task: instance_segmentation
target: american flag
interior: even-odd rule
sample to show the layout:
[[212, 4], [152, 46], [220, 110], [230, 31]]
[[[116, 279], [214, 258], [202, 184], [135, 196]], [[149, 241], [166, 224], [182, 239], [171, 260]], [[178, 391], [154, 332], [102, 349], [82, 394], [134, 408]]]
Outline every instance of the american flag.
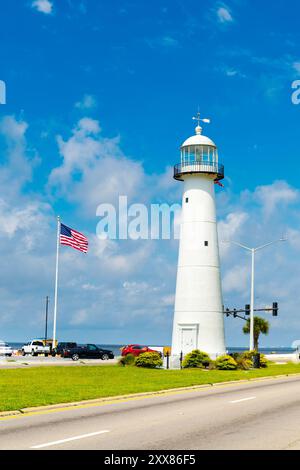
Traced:
[[71, 246], [71, 247], [84, 253], [87, 253], [88, 249], [88, 240], [84, 235], [77, 231], [70, 228], [63, 224], [61, 224], [60, 237], [60, 244], [62, 245]]

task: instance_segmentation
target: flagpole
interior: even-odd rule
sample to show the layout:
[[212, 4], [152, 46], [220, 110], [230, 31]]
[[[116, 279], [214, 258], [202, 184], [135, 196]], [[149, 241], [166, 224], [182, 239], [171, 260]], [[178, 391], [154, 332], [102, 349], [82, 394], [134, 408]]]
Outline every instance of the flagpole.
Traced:
[[60, 218], [58, 215], [57, 220], [57, 241], [56, 258], [56, 262], [55, 283], [55, 288], [54, 309], [54, 314], [53, 331], [53, 335], [52, 348], [56, 347], [55, 346], [56, 338], [56, 331], [57, 315], [58, 295], [58, 277], [59, 257], [60, 238], [61, 224]]

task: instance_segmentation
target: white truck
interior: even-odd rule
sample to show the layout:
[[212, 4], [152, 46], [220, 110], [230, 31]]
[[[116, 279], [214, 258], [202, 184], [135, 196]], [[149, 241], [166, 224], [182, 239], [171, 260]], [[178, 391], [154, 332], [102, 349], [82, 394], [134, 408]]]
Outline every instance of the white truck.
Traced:
[[27, 344], [22, 347], [22, 355], [25, 356], [29, 354], [33, 356], [36, 356], [40, 354], [44, 354], [47, 357], [50, 353], [50, 346], [45, 346], [42, 340], [33, 340]]

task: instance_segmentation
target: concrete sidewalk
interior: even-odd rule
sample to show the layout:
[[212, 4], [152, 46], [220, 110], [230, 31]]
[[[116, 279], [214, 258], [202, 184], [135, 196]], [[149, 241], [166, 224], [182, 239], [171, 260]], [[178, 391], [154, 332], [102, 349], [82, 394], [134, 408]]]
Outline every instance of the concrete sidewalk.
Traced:
[[299, 363], [300, 361], [299, 356], [299, 352], [294, 352], [296, 353], [284, 354], [273, 354], [265, 355], [265, 356], [269, 361], [274, 362], [279, 364], [292, 362], [293, 363]]
[[99, 359], [81, 359], [75, 362], [71, 359], [66, 359], [58, 357], [46, 357], [42, 356], [38, 357], [25, 356], [27, 357], [19, 356], [13, 356], [9, 358], [0, 357], [0, 369], [10, 369], [43, 366], [60, 366], [64, 367], [69, 366], [69, 367], [89, 365], [89, 366], [94, 365], [112, 365], [117, 363], [119, 358], [117, 357], [113, 359], [106, 361]]

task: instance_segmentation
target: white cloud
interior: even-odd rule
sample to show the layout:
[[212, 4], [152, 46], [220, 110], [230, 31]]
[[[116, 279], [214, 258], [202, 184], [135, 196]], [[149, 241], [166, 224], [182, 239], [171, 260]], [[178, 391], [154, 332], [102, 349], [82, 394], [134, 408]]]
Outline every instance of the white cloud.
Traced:
[[85, 94], [82, 99], [82, 100], [75, 103], [75, 107], [82, 110], [87, 110], [96, 108], [97, 104], [96, 98], [92, 95]]
[[221, 5], [218, 7], [216, 12], [218, 21], [223, 24], [230, 23], [234, 22], [230, 9], [224, 4], [225, 5]]
[[161, 38], [161, 43], [163, 46], [170, 47], [174, 47], [178, 46], [179, 43], [178, 40], [173, 37], [169, 36], [165, 36]]
[[104, 138], [101, 133], [101, 129], [98, 121], [87, 118], [82, 118], [73, 130], [70, 138], [65, 141], [60, 135], [57, 140], [62, 161], [60, 166], [52, 170], [49, 179], [49, 188], [63, 195], [69, 200], [78, 202], [87, 216], [95, 215], [98, 205], [102, 203], [112, 203], [117, 204], [119, 195], [127, 195], [129, 202], [135, 197], [139, 198], [139, 202], [144, 201], [153, 189], [153, 184], [149, 186], [141, 163], [133, 161], [125, 156], [120, 147], [120, 137]]
[[23, 139], [28, 128], [28, 124], [24, 121], [20, 120], [19, 121], [13, 116], [6, 116], [1, 120], [0, 127], [0, 132], [5, 135], [7, 139], [12, 139], [15, 141], [21, 139]]
[[223, 278], [223, 291], [225, 295], [229, 294], [238, 293], [243, 293], [247, 291], [249, 278], [249, 271], [248, 267], [245, 261], [244, 265], [240, 265], [232, 266], [225, 274]]
[[237, 70], [231, 69], [227, 69], [226, 72], [225, 72], [228, 77], [233, 77], [239, 75], [239, 72]]
[[165, 48], [165, 49], [178, 47], [179, 43], [178, 39], [174, 38], [174, 37], [169, 35], [165, 35], [165, 36], [158, 37], [149, 39], [149, 38], [146, 39], [146, 43], [147, 43], [149, 47], [154, 48]]
[[34, 225], [44, 225], [44, 214], [46, 214], [49, 209], [48, 205], [44, 203], [36, 201], [28, 202], [20, 207], [11, 207], [7, 202], [0, 198], [0, 237], [3, 233], [11, 238], [15, 236], [19, 230], [19, 232], [29, 232]]
[[249, 216], [246, 212], [239, 211], [232, 213], [230, 213], [223, 219], [218, 223], [218, 227], [220, 243], [220, 250], [221, 254], [225, 257], [230, 251], [231, 247], [229, 242], [234, 241], [239, 238], [240, 234], [241, 234], [244, 227], [249, 218]]
[[2, 153], [2, 161], [4, 162], [0, 167], [0, 183], [2, 190], [6, 198], [13, 197], [20, 192], [23, 185], [30, 182], [32, 178], [32, 173], [33, 167], [40, 161], [35, 150], [28, 151], [26, 137], [26, 133], [28, 125], [25, 121], [16, 119], [15, 116], [5, 116], [0, 121], [0, 135], [4, 145]]
[[53, 3], [49, 0], [34, 0], [32, 3], [32, 8], [36, 9], [39, 12], [46, 14], [51, 14], [53, 11]]
[[254, 199], [260, 203], [266, 216], [270, 216], [276, 211], [298, 201], [300, 193], [299, 190], [292, 187], [285, 181], [276, 181], [271, 185], [261, 186], [257, 187], [254, 193]]
[[300, 73], [300, 62], [294, 62], [293, 65], [294, 70], [296, 70], [296, 72]]

